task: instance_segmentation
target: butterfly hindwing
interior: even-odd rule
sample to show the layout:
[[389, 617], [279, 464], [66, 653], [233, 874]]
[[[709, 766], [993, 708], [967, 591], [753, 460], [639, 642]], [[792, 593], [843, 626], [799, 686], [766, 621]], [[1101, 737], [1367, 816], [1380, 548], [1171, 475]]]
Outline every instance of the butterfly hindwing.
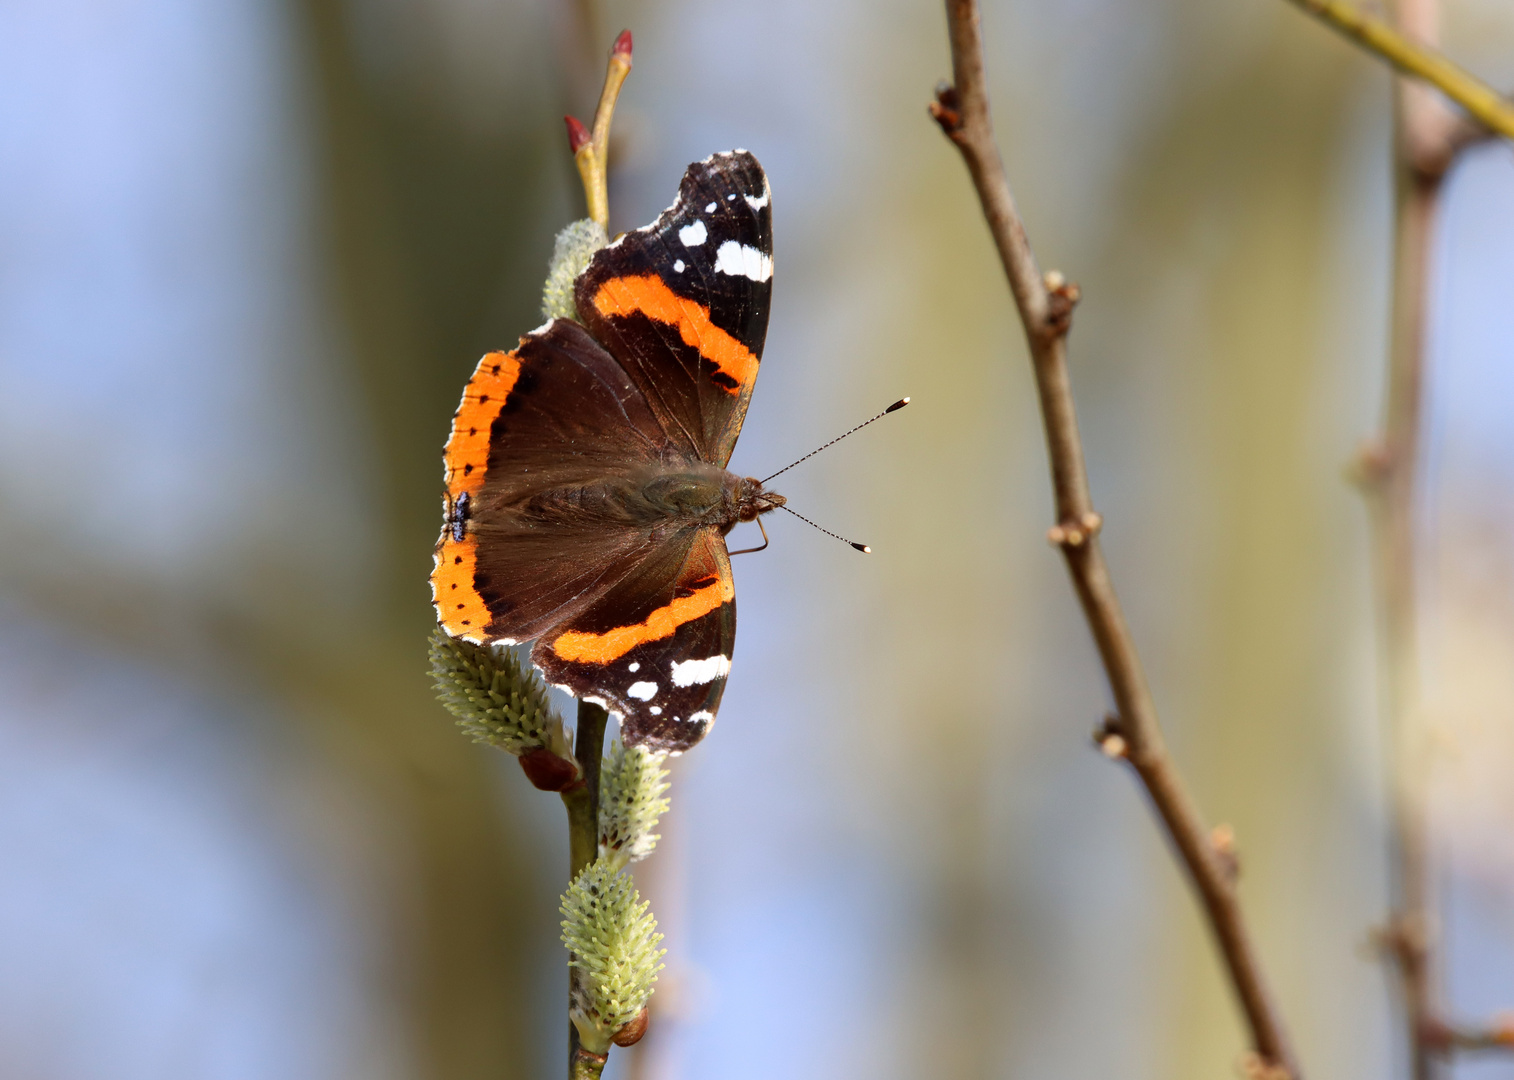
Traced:
[[772, 273], [771, 193], [765, 174], [752, 154], [740, 150], [716, 155], [688, 167], [676, 202], [649, 226], [624, 235], [598, 253], [576, 283], [577, 312], [592, 334], [613, 353], [642, 392], [675, 445], [723, 468], [734, 447], [756, 379], [768, 322]]
[[714, 528], [688, 529], [642, 563], [573, 620], [542, 635], [531, 656], [552, 682], [579, 697], [596, 702], [620, 716], [622, 738], [627, 745], [643, 745], [653, 750], [682, 752], [701, 740], [713, 721], [730, 666], [735, 630], [734, 586], [724, 540]]
[[466, 387], [445, 452], [447, 518], [435, 554], [432, 590], [438, 617], [448, 633], [476, 641], [525, 641], [581, 610], [657, 547], [651, 529], [545, 494], [631, 475], [638, 465], [661, 460], [668, 451], [666, 436], [641, 394], [617, 362], [577, 324], [559, 319], [523, 338], [516, 350], [485, 355]]

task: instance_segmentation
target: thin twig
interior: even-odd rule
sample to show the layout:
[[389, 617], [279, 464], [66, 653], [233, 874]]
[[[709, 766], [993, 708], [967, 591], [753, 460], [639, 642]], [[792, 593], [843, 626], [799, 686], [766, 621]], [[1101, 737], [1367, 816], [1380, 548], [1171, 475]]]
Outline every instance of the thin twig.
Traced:
[[1426, 1031], [1422, 1037], [1432, 1046], [1438, 1049], [1466, 1052], [1514, 1050], [1514, 1018], [1502, 1023], [1483, 1028], [1466, 1028], [1438, 1025], [1435, 1029]]
[[[600, 98], [591, 130], [571, 116], [566, 118], [569, 140], [584, 189], [589, 216], [604, 227], [608, 226], [608, 150], [611, 125], [619, 94], [632, 65], [632, 34], [626, 29], [617, 36], [610, 53]], [[603, 707], [579, 700], [574, 750], [584, 782], [561, 793], [569, 818], [570, 860], [570, 882], [597, 857], [599, 838], [599, 783], [607, 715]], [[581, 1080], [599, 1076], [608, 1056], [582, 1049], [576, 1025], [569, 1023], [568, 1080]], [[570, 1010], [576, 989], [577, 968], [569, 967]]]
[[1507, 138], [1514, 138], [1514, 103], [1448, 59], [1429, 44], [1417, 39], [1418, 35], [1404, 32], [1387, 21], [1362, 11], [1346, 0], [1291, 0], [1295, 4], [1380, 56], [1403, 72], [1430, 83], [1488, 128]]
[[632, 67], [632, 36], [629, 30], [623, 30], [616, 40], [609, 56], [604, 83], [592, 126], [587, 128], [573, 116], [566, 117], [570, 144], [584, 189], [588, 215], [602, 227], [608, 229], [608, 197], [607, 192], [610, 131], [616, 106], [621, 88]]
[[[1372, 509], [1379, 595], [1384, 725], [1389, 746], [1390, 862], [1392, 873], [1389, 920], [1383, 938], [1398, 975], [1411, 1075], [1415, 1080], [1434, 1080], [1447, 1056], [1467, 1044], [1441, 1017], [1435, 940], [1435, 872], [1431, 861], [1428, 799], [1429, 765], [1419, 707], [1418, 589], [1417, 520], [1432, 252], [1444, 177], [1466, 139], [1464, 126], [1425, 85], [1400, 78], [1395, 93], [1395, 191], [1394, 254], [1385, 417], [1380, 442], [1371, 452], [1367, 491]], [[1433, 45], [1438, 37], [1438, 0], [1401, 0], [1397, 9], [1400, 37]]]
[[[570, 882], [597, 857], [599, 836], [599, 787], [604, 735], [608, 717], [604, 708], [581, 700], [577, 710], [577, 725], [574, 743], [574, 755], [582, 771], [583, 781], [561, 793], [568, 814], [570, 850]], [[605, 1062], [604, 1056], [592, 1054], [580, 1048], [577, 1027], [569, 1021], [568, 1067], [569, 1080], [576, 1080], [587, 1075], [596, 1063], [601, 1070]], [[577, 968], [569, 967], [570, 1009], [575, 993]]]
[[[1443, 1059], [1460, 1050], [1514, 1049], [1514, 1025], [1460, 1029], [1441, 1016], [1434, 935], [1435, 899], [1427, 793], [1429, 777], [1424, 733], [1418, 714], [1417, 517], [1432, 249], [1444, 178], [1460, 151], [1490, 134], [1477, 120], [1457, 115], [1425, 84], [1404, 78], [1395, 85], [1395, 190], [1394, 255], [1385, 417], [1381, 437], [1362, 454], [1359, 471], [1373, 514], [1379, 596], [1384, 724], [1389, 746], [1390, 861], [1392, 874], [1389, 920], [1380, 937], [1396, 968], [1402, 999], [1411, 1076], [1416, 1080], [1435, 1080]], [[1333, 0], [1293, 0], [1413, 75], [1421, 76], [1505, 135], [1514, 129], [1499, 126], [1454, 90], [1469, 83], [1486, 95], [1497, 96], [1433, 51], [1438, 37], [1438, 0], [1399, 0], [1396, 27]], [[1514, 120], [1514, 105], [1499, 99], [1501, 114]], [[1439, 75], [1456, 75], [1450, 85]]]
[[1078, 290], [1056, 273], [1041, 275], [1008, 185], [990, 121], [978, 8], [975, 0], [945, 0], [955, 83], [940, 87], [930, 112], [960, 151], [970, 173], [1024, 328], [1033, 366], [1049, 454], [1057, 520], [1048, 537], [1059, 546], [1102, 660], [1118, 712], [1107, 721], [1102, 742], [1107, 753], [1128, 759], [1144, 785], [1198, 893], [1250, 1029], [1252, 1045], [1264, 1072], [1300, 1077], [1284, 1027], [1270, 996], [1239, 904], [1228, 861], [1216, 847], [1165, 746], [1152, 697], [1097, 539], [1101, 521], [1090, 498], [1066, 360], [1066, 338]]

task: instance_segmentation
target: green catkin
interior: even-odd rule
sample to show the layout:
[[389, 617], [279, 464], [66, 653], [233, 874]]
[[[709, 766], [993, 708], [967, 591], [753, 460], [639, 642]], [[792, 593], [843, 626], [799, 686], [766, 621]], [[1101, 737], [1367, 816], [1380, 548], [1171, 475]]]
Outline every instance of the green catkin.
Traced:
[[669, 809], [669, 800], [663, 796], [669, 787], [667, 771], [661, 767], [667, 756], [641, 747], [628, 748], [616, 741], [603, 761], [600, 776], [600, 815], [599, 856], [617, 869], [651, 855], [660, 837], [653, 832], [661, 815]]
[[542, 313], [545, 319], [564, 318], [579, 321], [574, 297], [574, 284], [577, 278], [587, 267], [594, 254], [608, 243], [608, 236], [604, 228], [591, 219], [583, 219], [571, 223], [557, 234], [548, 274], [543, 291]]
[[429, 654], [433, 683], [440, 699], [462, 727], [476, 741], [490, 744], [517, 755], [543, 747], [566, 757], [572, 756], [563, 722], [550, 704], [547, 688], [535, 672], [523, 666], [515, 654], [505, 647], [476, 645], [447, 635], [438, 627], [431, 636]]
[[562, 940], [572, 954], [570, 965], [578, 970], [570, 1014], [585, 1047], [603, 1053], [614, 1033], [637, 1017], [649, 1001], [666, 951], [658, 947], [664, 937], [656, 931], [656, 922], [629, 879], [601, 859], [584, 868], [562, 897]]

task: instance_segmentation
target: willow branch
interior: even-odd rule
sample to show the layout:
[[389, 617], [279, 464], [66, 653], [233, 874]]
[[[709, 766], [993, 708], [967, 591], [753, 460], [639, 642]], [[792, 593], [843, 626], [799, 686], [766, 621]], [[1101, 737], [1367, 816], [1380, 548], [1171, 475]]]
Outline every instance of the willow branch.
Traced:
[[1430, 83], [1489, 129], [1507, 138], [1514, 139], [1514, 103], [1448, 59], [1434, 48], [1383, 19], [1362, 11], [1346, 0], [1291, 0], [1298, 6], [1383, 58], [1402, 72]]
[[[582, 782], [561, 793], [568, 814], [570, 850], [570, 882], [596, 858], [598, 846], [599, 796], [603, 741], [608, 715], [600, 706], [580, 700], [577, 711], [577, 726], [574, 743], [574, 754], [583, 775]], [[604, 1068], [605, 1057], [580, 1048], [577, 1028], [570, 1021], [568, 1064], [570, 1080], [598, 1074], [587, 1070]], [[575, 991], [577, 970], [569, 967], [570, 1008]]]
[[591, 127], [586, 127], [573, 116], [565, 117], [570, 144], [585, 193], [588, 216], [608, 230], [608, 202], [607, 191], [610, 129], [621, 88], [632, 67], [632, 34], [625, 29], [617, 38], [610, 53], [601, 95]]
[[1101, 659], [1118, 712], [1107, 720], [1102, 742], [1106, 752], [1129, 761], [1144, 787], [1197, 892], [1248, 1025], [1253, 1049], [1265, 1072], [1299, 1078], [1285, 1029], [1268, 989], [1238, 900], [1231, 858], [1217, 848], [1166, 747], [1149, 687], [1097, 538], [1101, 520], [1091, 501], [1068, 372], [1066, 339], [1078, 290], [1055, 272], [1042, 276], [1006, 178], [990, 120], [978, 10], [975, 0], [945, 0], [955, 81], [939, 88], [930, 112], [964, 157], [1019, 314], [1030, 352], [1048, 449], [1057, 520], [1048, 537], [1059, 546]]
[[[1383, 938], [1398, 974], [1411, 1074], [1415, 1080], [1435, 1080], [1445, 1059], [1460, 1050], [1510, 1047], [1503, 1029], [1457, 1029], [1443, 1019], [1438, 990], [1438, 959], [1435, 944], [1435, 876], [1431, 857], [1428, 800], [1429, 767], [1418, 702], [1417, 531], [1425, 372], [1433, 248], [1445, 173], [1468, 140], [1466, 125], [1422, 84], [1400, 79], [1395, 94], [1395, 184], [1394, 253], [1385, 416], [1380, 440], [1367, 454], [1363, 476], [1372, 511], [1378, 582], [1384, 721], [1389, 749], [1389, 852], [1392, 871], [1389, 922]], [[1399, 0], [1398, 28], [1388, 27], [1395, 40], [1427, 43], [1411, 46], [1428, 54], [1438, 35], [1438, 0]]]

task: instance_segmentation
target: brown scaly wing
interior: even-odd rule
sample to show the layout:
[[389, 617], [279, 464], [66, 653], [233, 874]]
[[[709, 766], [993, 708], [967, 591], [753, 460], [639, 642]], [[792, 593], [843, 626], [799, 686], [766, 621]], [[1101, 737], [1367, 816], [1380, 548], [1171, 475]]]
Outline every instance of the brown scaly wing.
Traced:
[[674, 453], [644, 397], [617, 362], [576, 323], [559, 319], [523, 338], [515, 351], [486, 354], [470, 380], [455, 418], [445, 454], [447, 519], [436, 549], [431, 585], [438, 618], [447, 633], [476, 642], [524, 642], [581, 611], [657, 548], [648, 528], [630, 526], [612, 516], [543, 514], [531, 498], [547, 490], [619, 477], [638, 465]]
[[680, 754], [703, 738], [714, 720], [730, 667], [735, 631], [734, 586], [724, 540], [714, 528], [703, 527], [679, 533], [573, 619], [545, 633], [533, 649], [532, 658], [554, 684], [585, 700], [596, 702], [620, 717], [624, 744]]

